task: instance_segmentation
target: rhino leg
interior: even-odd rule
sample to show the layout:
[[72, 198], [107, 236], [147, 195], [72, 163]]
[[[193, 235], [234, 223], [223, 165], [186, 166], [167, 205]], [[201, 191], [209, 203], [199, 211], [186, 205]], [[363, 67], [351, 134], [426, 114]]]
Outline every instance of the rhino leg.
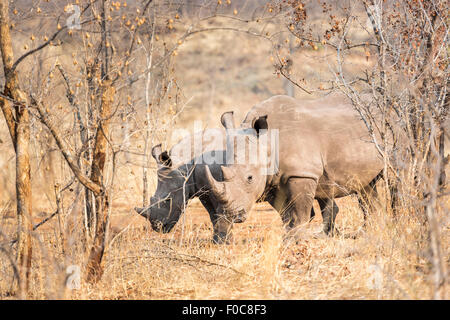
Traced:
[[217, 213], [215, 208], [209, 196], [205, 194], [198, 197], [201, 202], [208, 212], [210, 216], [211, 221], [213, 225], [214, 232], [212, 241], [217, 244], [221, 244], [228, 243], [232, 240], [232, 222], [227, 219], [222, 215]]
[[[390, 183], [390, 187], [389, 187], [391, 199], [390, 200], [390, 204], [392, 211], [394, 219], [395, 218], [397, 217], [397, 208], [399, 204], [398, 191], [399, 193], [397, 185], [394, 183]], [[374, 193], [376, 196], [377, 192], [374, 185], [373, 187]]]
[[[264, 201], [268, 201], [271, 206], [276, 210], [279, 212], [281, 212], [280, 210], [284, 208], [286, 199], [282, 194], [281, 196], [279, 195], [283, 193], [278, 190], [278, 192], [274, 191], [276, 190], [270, 190], [269, 193], [265, 195]], [[312, 219], [316, 216], [315, 215], [314, 207], [311, 207], [311, 211], [310, 220], [314, 220]], [[282, 198], [282, 200], [280, 200], [284, 203], [281, 206], [277, 205], [277, 197]]]
[[337, 215], [339, 211], [339, 209], [337, 205], [333, 199], [329, 198], [325, 199], [318, 199], [318, 202], [321, 209], [323, 220], [323, 232], [327, 235], [332, 235], [337, 234], [338, 231], [335, 227], [335, 220]]
[[306, 223], [310, 221], [312, 208], [317, 186], [317, 182], [315, 180], [307, 178], [290, 178], [287, 183], [287, 206], [282, 214], [282, 218], [284, 223], [288, 229], [291, 229]]
[[377, 193], [375, 185], [369, 184], [369, 185], [362, 189], [358, 194], [358, 202], [361, 209], [363, 213], [364, 219], [363, 228], [367, 227], [366, 226], [367, 218], [369, 211], [373, 211], [375, 209], [373, 203], [374, 199], [377, 195]]

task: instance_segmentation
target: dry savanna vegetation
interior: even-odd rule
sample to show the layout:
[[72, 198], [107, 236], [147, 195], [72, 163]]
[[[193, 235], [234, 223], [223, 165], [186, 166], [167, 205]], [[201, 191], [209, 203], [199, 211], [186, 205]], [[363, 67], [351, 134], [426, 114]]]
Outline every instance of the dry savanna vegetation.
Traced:
[[[0, 299], [448, 299], [449, 243], [450, 239], [448, 177], [448, 70], [448, 10], [446, 1], [316, 0], [219, 0], [201, 1], [119, 0], [0, 0], [1, 105], [0, 133]], [[239, 122], [253, 105], [274, 95], [285, 94], [307, 100], [338, 92], [350, 98], [384, 161], [383, 178], [376, 183], [379, 195], [368, 200], [373, 205], [363, 230], [363, 215], [355, 195], [336, 200], [340, 210], [336, 223], [340, 234], [320, 239], [313, 234], [322, 227], [318, 204], [314, 205], [316, 216], [296, 243], [286, 243], [280, 215], [267, 203], [256, 203], [246, 222], [234, 225], [232, 242], [223, 246], [211, 242], [213, 228], [207, 212], [197, 199], [192, 200], [172, 232], [164, 234], [153, 231], [149, 223], [134, 211], [134, 207], [147, 206], [156, 186], [156, 164], [150, 153], [153, 146], [161, 142], [164, 149], [171, 149], [176, 129], [193, 130], [194, 121], [202, 121], [202, 127], [220, 127], [220, 114], [233, 109]]]

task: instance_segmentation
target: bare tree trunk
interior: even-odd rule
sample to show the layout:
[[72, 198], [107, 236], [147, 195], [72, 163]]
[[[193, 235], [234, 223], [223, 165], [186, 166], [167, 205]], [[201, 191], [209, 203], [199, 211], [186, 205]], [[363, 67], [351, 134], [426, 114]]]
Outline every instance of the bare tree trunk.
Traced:
[[17, 264], [19, 268], [19, 275], [20, 279], [16, 279], [19, 291], [22, 292], [23, 284], [27, 292], [31, 267], [32, 249], [32, 240], [31, 236], [32, 228], [32, 214], [31, 181], [30, 162], [29, 153], [30, 131], [29, 113], [26, 100], [24, 93], [20, 90], [17, 73], [12, 68], [14, 61], [11, 38], [9, 30], [9, 12], [7, 0], [2, 0], [0, 3], [0, 45], [5, 77], [5, 86], [4, 95], [9, 97], [17, 103], [12, 108], [9, 101], [2, 99], [0, 103], [11, 135], [16, 154], [16, 193], [17, 203], [18, 233]]
[[[12, 66], [14, 62], [14, 59], [9, 28], [10, 23], [9, 22], [8, 1], [4, 0], [0, 0], [0, 43], [2, 59], [4, 70], [4, 75], [6, 80], [5, 87], [5, 94], [7, 93], [6, 91], [11, 89], [11, 84], [8, 85], [8, 79], [11, 79], [10, 71]], [[14, 110], [10, 102], [6, 101], [4, 98], [0, 98], [2, 110], [6, 120], [8, 127], [13, 142], [14, 148], [16, 145], [16, 120], [14, 114]]]
[[[107, 152], [107, 139], [109, 123], [109, 118], [111, 115], [111, 111], [115, 93], [115, 88], [111, 86], [111, 80], [104, 80], [102, 86], [102, 101], [100, 114], [101, 122], [97, 131], [95, 143], [94, 156], [92, 166], [91, 181], [100, 186], [104, 185], [103, 175]], [[96, 218], [96, 231], [89, 258], [87, 265], [87, 274], [86, 279], [90, 282], [95, 282], [99, 280], [103, 272], [101, 264], [106, 242], [106, 234], [108, 223], [108, 217], [109, 201], [107, 191], [104, 187], [102, 187], [100, 194], [95, 194]]]
[[101, 187], [100, 193], [95, 193], [95, 214], [96, 228], [94, 238], [86, 268], [86, 281], [96, 283], [101, 277], [103, 273], [103, 269], [101, 263], [105, 248], [109, 214], [109, 203], [108, 192], [106, 189], [104, 181], [104, 169], [107, 153], [109, 122], [111, 116], [112, 104], [114, 100], [115, 90], [109, 76], [109, 66], [111, 58], [107, 44], [107, 40], [108, 32], [106, 22], [106, 0], [103, 0], [101, 11], [102, 16], [101, 27], [102, 50], [103, 56], [101, 67], [101, 73], [102, 79], [101, 90], [102, 96], [99, 117], [99, 124], [97, 128], [91, 171], [91, 181]]
[[17, 112], [17, 117], [18, 123], [16, 127], [16, 192], [17, 204], [18, 226], [18, 237], [17, 260], [22, 279], [26, 279], [25, 289], [28, 290], [29, 284], [29, 279], [31, 267], [32, 249], [32, 242], [31, 233], [33, 228], [32, 219], [31, 181], [31, 176], [29, 152], [30, 131], [30, 127], [28, 110], [26, 106], [19, 106]]

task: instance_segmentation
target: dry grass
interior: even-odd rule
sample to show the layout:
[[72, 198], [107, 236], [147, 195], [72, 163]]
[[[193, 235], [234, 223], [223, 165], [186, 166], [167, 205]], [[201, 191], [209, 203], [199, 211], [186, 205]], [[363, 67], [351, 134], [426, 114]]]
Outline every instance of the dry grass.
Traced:
[[[306, 236], [295, 245], [284, 247], [282, 239], [283, 230], [278, 214], [266, 204], [257, 204], [247, 222], [235, 226], [233, 244], [221, 246], [210, 244], [212, 229], [206, 211], [195, 200], [172, 233], [164, 235], [153, 232], [145, 221], [125, 208], [114, 213], [112, 219], [114, 241], [108, 249], [104, 263], [105, 273], [101, 281], [93, 286], [83, 282], [79, 290], [64, 289], [65, 271], [63, 265], [78, 264], [82, 266], [86, 256], [79, 238], [75, 241], [67, 240], [63, 255], [56, 219], [38, 231], [35, 238], [42, 241], [36, 245], [30, 294], [31, 299], [59, 298], [78, 299], [428, 299], [432, 297], [432, 288], [430, 268], [425, 259], [426, 255], [417, 244], [419, 228], [407, 217], [400, 216], [396, 222], [386, 214], [375, 213], [370, 216], [367, 231], [356, 239], [347, 239], [342, 236], [320, 239]], [[341, 209], [336, 223], [344, 234], [358, 230], [362, 222], [362, 216], [355, 199], [349, 197], [337, 201]], [[10, 284], [12, 271], [8, 262], [2, 257], [0, 268], [1, 272], [0, 291], [2, 298], [9, 298], [6, 293]], [[320, 214], [308, 227], [307, 234], [321, 227]], [[3, 224], [12, 232], [15, 219], [6, 217]], [[449, 239], [448, 225], [441, 239], [447, 244]], [[75, 227], [72, 235], [75, 240], [79, 234]], [[444, 244], [445, 256], [449, 257], [448, 246]]]

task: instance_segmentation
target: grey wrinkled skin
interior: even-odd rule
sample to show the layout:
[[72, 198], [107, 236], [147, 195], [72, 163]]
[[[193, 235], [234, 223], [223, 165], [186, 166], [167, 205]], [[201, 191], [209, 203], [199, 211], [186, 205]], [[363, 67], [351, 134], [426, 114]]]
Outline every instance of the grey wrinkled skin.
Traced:
[[[378, 179], [383, 168], [383, 162], [364, 124], [348, 100], [344, 96], [335, 95], [316, 100], [302, 101], [286, 96], [275, 96], [256, 105], [249, 112], [239, 128], [248, 130], [253, 137], [249, 143], [256, 143], [266, 135], [263, 129], [279, 129], [278, 165], [276, 173], [267, 173], [261, 164], [236, 164], [223, 167], [224, 181], [218, 181], [206, 170], [209, 186], [218, 201], [218, 205], [224, 212], [228, 208], [241, 211], [241, 215], [246, 215], [257, 200], [266, 200], [280, 213], [287, 231], [292, 234], [311, 219], [311, 210], [314, 198], [318, 200], [324, 220], [323, 232], [327, 234], [333, 233], [336, 215], [339, 211], [333, 199], [356, 193], [361, 195], [369, 193]], [[269, 149], [268, 154], [278, 151]]]
[[[214, 229], [213, 242], [218, 244], [230, 242], [232, 236], [232, 229], [233, 223], [240, 223], [245, 221], [246, 217], [241, 210], [232, 210], [223, 207], [210, 190], [206, 172], [206, 166], [216, 181], [223, 181], [224, 177], [220, 165], [216, 164], [207, 165], [199, 163], [190, 155], [186, 155], [181, 159], [177, 159], [162, 151], [160, 145], [153, 147], [152, 154], [158, 164], [157, 173], [158, 177], [157, 188], [150, 200], [150, 205], [146, 208], [134, 208], [137, 212], [148, 220], [155, 231], [166, 233], [170, 232], [182, 215], [190, 199], [198, 197], [209, 214]], [[225, 163], [224, 141], [203, 141], [203, 155], [215, 155]], [[171, 149], [171, 155], [184, 146], [189, 141], [186, 137]]]
[[[219, 164], [204, 165], [199, 159], [194, 157], [193, 148], [194, 139], [190, 136], [184, 138], [177, 144], [173, 146], [170, 152], [162, 151], [159, 144], [152, 149], [152, 154], [158, 165], [157, 173], [158, 177], [157, 188], [150, 200], [150, 205], [146, 208], [134, 208], [140, 215], [148, 219], [155, 231], [166, 233], [170, 232], [182, 215], [190, 199], [198, 197], [201, 202], [208, 212], [214, 229], [213, 242], [218, 243], [228, 242], [231, 238], [231, 231], [233, 223], [239, 223], [245, 220], [237, 215], [223, 213], [217, 206], [217, 202], [214, 196], [207, 187], [205, 176], [205, 169], [207, 165], [214, 178], [220, 181], [224, 179]], [[223, 137], [218, 140], [203, 138], [208, 135], [208, 130], [194, 134], [202, 139], [203, 156], [214, 156], [223, 162], [225, 155]], [[181, 152], [190, 142], [192, 153], [188, 155]]]

